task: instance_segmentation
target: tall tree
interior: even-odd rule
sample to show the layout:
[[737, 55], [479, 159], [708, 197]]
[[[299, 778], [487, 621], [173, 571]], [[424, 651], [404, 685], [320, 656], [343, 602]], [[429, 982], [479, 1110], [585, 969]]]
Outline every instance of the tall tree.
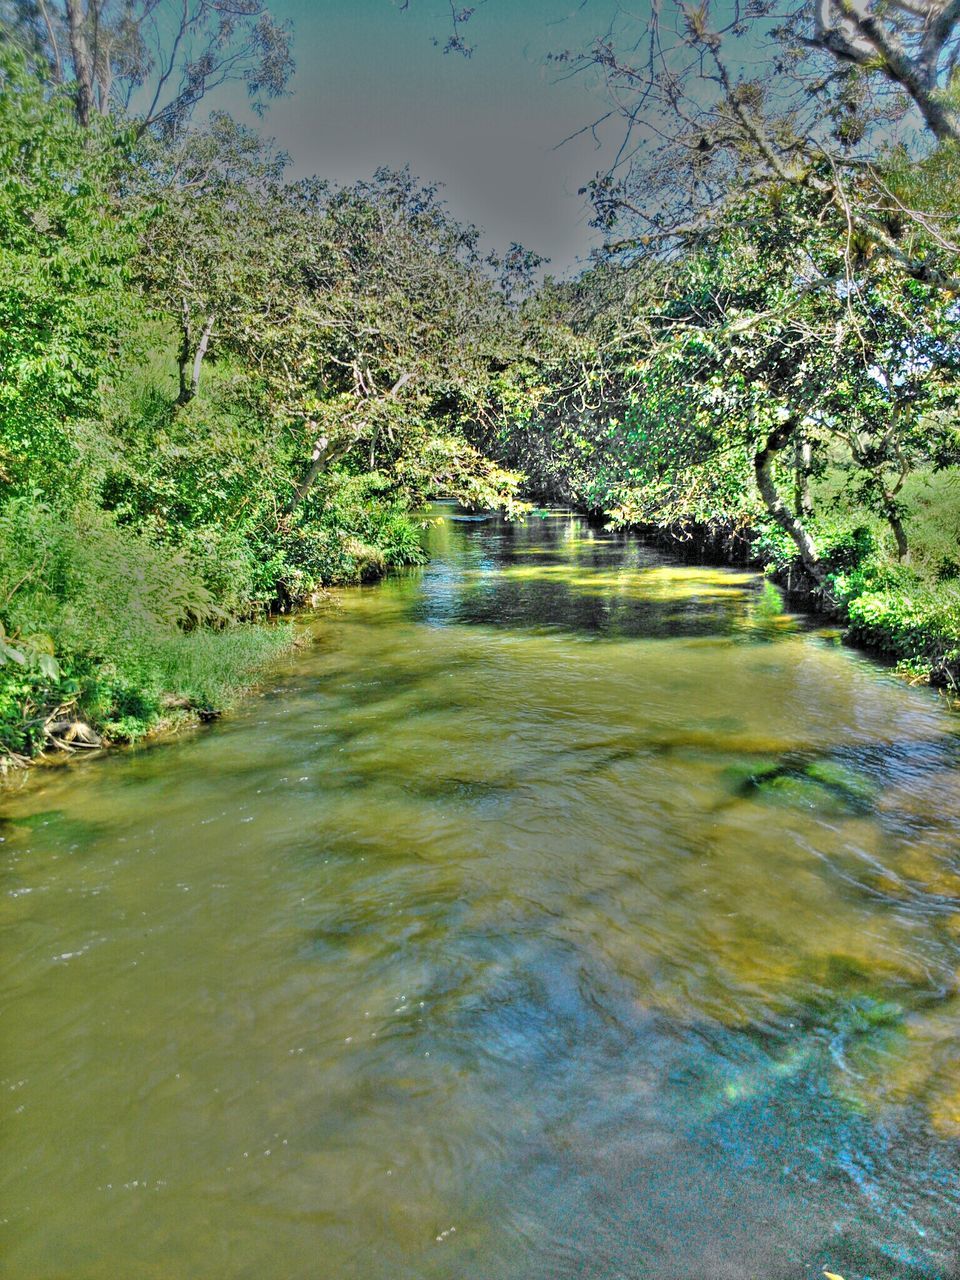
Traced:
[[960, 7], [955, 0], [814, 0], [793, 14], [784, 32], [801, 46], [828, 54], [843, 65], [854, 65], [870, 76], [884, 78], [905, 92], [918, 109], [928, 129], [940, 141], [960, 141], [960, 117], [954, 97], [956, 67], [960, 51]]
[[[517, 481], [490, 462], [476, 446], [480, 424], [496, 411], [496, 376], [508, 363], [519, 339], [515, 313], [478, 248], [478, 231], [451, 218], [436, 187], [421, 183], [406, 171], [381, 170], [370, 180], [334, 192], [316, 183], [301, 184], [295, 191], [304, 221], [300, 262], [301, 303], [287, 325], [271, 328], [273, 352], [264, 360], [292, 417], [300, 413], [313, 456], [290, 500], [291, 507], [301, 502], [321, 474], [341, 459], [359, 456], [370, 470], [380, 467], [411, 492], [441, 486], [475, 503], [509, 499]], [[495, 264], [500, 275], [516, 259], [523, 276], [527, 257], [514, 246], [508, 262]]]
[[191, 130], [175, 142], [144, 142], [138, 199], [150, 212], [139, 262], [140, 275], [150, 298], [161, 303], [179, 325], [179, 405], [185, 405], [197, 395], [204, 361], [213, 341], [247, 344], [250, 327], [257, 328], [259, 317], [268, 317], [282, 290], [290, 259], [298, 255], [295, 240], [285, 235], [290, 210], [283, 200], [282, 183], [287, 157], [257, 134], [223, 113], [213, 113], [204, 127]]
[[[643, 8], [615, 6], [610, 22], [587, 48], [554, 55], [567, 73], [590, 72], [602, 76], [610, 105], [593, 127], [619, 121], [625, 135], [612, 164], [584, 186], [594, 203], [597, 223], [609, 233], [607, 250], [628, 258], [656, 242], [668, 254], [720, 215], [724, 203], [771, 181], [809, 187], [832, 198], [856, 231], [913, 278], [956, 292], [960, 286], [959, 253], [952, 216], [899, 204], [882, 182], [868, 180], [896, 141], [918, 154], [932, 141], [951, 146], [960, 138], [956, 74], [960, 48], [960, 5], [951, 0], [811, 0], [784, 8], [768, 0], [666, 0]], [[462, 30], [474, 17], [474, 8], [454, 9], [451, 47], [468, 53]], [[940, 233], [922, 257], [911, 251], [910, 231], [917, 222]]]
[[262, 0], [13, 0], [17, 22], [31, 44], [45, 57], [51, 79], [71, 86], [79, 122], [86, 128], [93, 117], [119, 107], [135, 119], [140, 133], [153, 129], [176, 135], [188, 120], [199, 101], [228, 81], [243, 82], [255, 108], [261, 109], [267, 99], [283, 94], [293, 68], [290, 25], [274, 18]]

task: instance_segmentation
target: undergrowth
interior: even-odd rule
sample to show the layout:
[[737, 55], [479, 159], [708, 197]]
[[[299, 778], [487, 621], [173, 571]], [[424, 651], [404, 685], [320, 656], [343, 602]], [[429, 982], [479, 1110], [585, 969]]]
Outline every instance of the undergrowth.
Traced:
[[[910, 478], [909, 507], [910, 563], [898, 563], [890, 532], [878, 518], [840, 508], [821, 515], [814, 527], [819, 551], [828, 571], [822, 593], [823, 601], [845, 623], [847, 638], [894, 660], [906, 674], [954, 689], [960, 687], [960, 486], [956, 471], [920, 473]], [[780, 529], [762, 528], [754, 547], [769, 571], [781, 576], [789, 570], [799, 571], [794, 546]]]

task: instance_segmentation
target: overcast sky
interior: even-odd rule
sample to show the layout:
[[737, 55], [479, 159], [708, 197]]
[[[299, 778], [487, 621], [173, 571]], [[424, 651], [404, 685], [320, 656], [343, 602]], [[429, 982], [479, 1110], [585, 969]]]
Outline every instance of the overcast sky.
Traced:
[[272, 0], [273, 12], [294, 22], [297, 69], [290, 97], [273, 104], [259, 127], [293, 156], [294, 171], [344, 182], [370, 175], [378, 165], [409, 166], [422, 178], [445, 183], [445, 195], [456, 216], [481, 225], [490, 244], [504, 247], [515, 240], [551, 259], [551, 271], [564, 274], [596, 242], [578, 189], [603, 165], [604, 155], [588, 134], [556, 149], [566, 136], [591, 123], [607, 106], [588, 74], [559, 79], [561, 71], [544, 60], [548, 52], [583, 47], [610, 21], [613, 0], [489, 0], [478, 8], [466, 31], [475, 50], [471, 58], [441, 51], [449, 29], [449, 0], [411, 0], [406, 12], [391, 0]]

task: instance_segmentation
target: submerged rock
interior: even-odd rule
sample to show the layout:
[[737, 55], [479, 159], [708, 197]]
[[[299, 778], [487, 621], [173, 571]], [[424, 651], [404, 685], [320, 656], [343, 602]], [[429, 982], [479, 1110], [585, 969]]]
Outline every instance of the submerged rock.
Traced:
[[828, 758], [805, 759], [796, 757], [776, 759], [765, 758], [735, 766], [726, 773], [736, 793], [742, 796], [755, 796], [798, 806], [861, 814], [872, 811], [877, 790], [870, 780], [846, 766]]

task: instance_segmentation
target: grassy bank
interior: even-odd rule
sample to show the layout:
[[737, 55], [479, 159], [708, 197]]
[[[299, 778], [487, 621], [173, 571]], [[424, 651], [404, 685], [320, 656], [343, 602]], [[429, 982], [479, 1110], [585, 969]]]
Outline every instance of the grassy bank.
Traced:
[[[837, 472], [828, 472], [820, 486], [818, 507], [827, 513], [814, 528], [828, 572], [825, 584], [814, 596], [817, 606], [835, 615], [844, 626], [847, 639], [895, 662], [902, 673], [954, 691], [960, 689], [960, 474], [953, 468], [937, 472], [923, 470], [909, 477], [902, 493], [903, 518], [910, 558], [900, 561], [889, 525], [867, 512], [846, 507]], [[765, 563], [780, 580], [798, 578], [800, 571], [792, 545], [782, 537], [765, 536], [760, 545]]]
[[175, 721], [214, 717], [231, 705], [277, 655], [293, 646], [293, 629], [279, 615], [308, 602], [326, 586], [374, 581], [395, 565], [414, 563], [422, 557], [417, 522], [390, 502], [377, 501], [376, 486], [341, 477], [321, 519], [270, 524], [258, 519], [225, 528], [182, 519], [161, 528], [148, 515], [128, 524], [129, 513], [107, 510], [91, 500], [55, 507], [35, 496], [11, 498], [0, 510], [0, 768], [23, 763], [49, 748], [135, 741]]
[[78, 747], [135, 740], [174, 720], [214, 715], [230, 705], [273, 657], [293, 643], [289, 625], [242, 623], [228, 617], [182, 553], [161, 548], [92, 507], [68, 513], [22, 499], [9, 503], [0, 516], [0, 581], [2, 585], [4, 630], [0, 646], [0, 761], [8, 765], [25, 762], [46, 748], [63, 744]]

